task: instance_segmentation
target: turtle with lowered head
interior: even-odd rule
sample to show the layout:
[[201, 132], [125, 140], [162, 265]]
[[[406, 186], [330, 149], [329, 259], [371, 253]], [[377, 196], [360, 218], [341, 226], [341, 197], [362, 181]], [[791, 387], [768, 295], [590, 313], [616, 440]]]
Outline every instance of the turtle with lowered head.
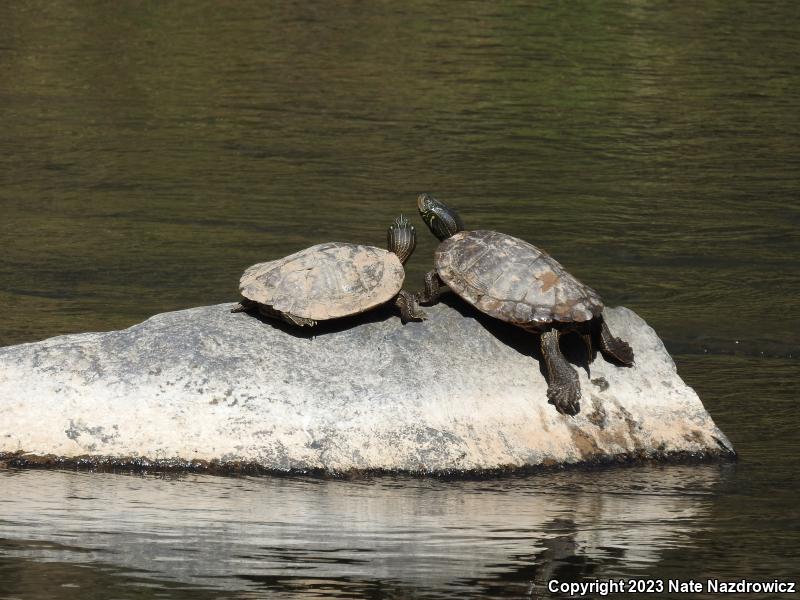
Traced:
[[387, 234], [388, 250], [371, 246], [337, 242], [318, 244], [280, 259], [254, 265], [245, 270], [240, 280], [240, 291], [243, 298], [230, 312], [257, 311], [265, 317], [279, 319], [296, 326], [312, 326], [321, 321], [358, 314], [392, 301], [400, 311], [403, 322], [425, 320], [426, 314], [418, 307], [416, 296], [402, 289], [405, 275], [403, 265], [413, 252], [416, 244], [416, 231], [402, 214], [389, 228]]
[[560, 351], [559, 339], [562, 334], [573, 332], [580, 333], [591, 355], [597, 346], [608, 361], [624, 366], [633, 366], [634, 354], [629, 344], [612, 335], [602, 316], [603, 302], [596, 292], [569, 274], [563, 266], [545, 252], [521, 239], [499, 232], [483, 230], [467, 231], [457, 212], [429, 194], [421, 194], [417, 201], [420, 215], [431, 231], [441, 242], [435, 252], [435, 269], [426, 274], [424, 291], [417, 294], [422, 304], [436, 304], [441, 293], [448, 288], [473, 306], [490, 316], [540, 334], [541, 353], [546, 367], [548, 383], [547, 399], [563, 414], [574, 415], [580, 411], [580, 388], [578, 375]]

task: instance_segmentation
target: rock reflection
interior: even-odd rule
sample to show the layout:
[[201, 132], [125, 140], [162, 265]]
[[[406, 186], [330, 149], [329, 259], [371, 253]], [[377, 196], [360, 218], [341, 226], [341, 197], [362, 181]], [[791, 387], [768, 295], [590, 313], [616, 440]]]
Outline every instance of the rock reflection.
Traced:
[[[45, 563], [96, 568], [93, 577], [146, 579], [157, 585], [170, 597], [189, 597], [199, 589], [225, 590], [238, 596], [265, 590], [290, 596], [313, 593], [323, 596], [384, 597], [395, 595], [480, 596], [507, 595], [511, 591], [540, 598], [551, 578], [567, 581], [614, 575], [623, 565], [626, 574], [638, 568], [651, 570], [665, 549], [686, 547], [702, 523], [723, 473], [718, 465], [646, 467], [587, 472], [576, 471], [484, 481], [448, 481], [392, 478], [352, 481], [301, 479], [219, 478], [193, 475], [164, 477], [41, 471], [0, 471], [5, 500], [0, 503], [0, 553], [17, 560], [19, 569], [46, 570]], [[33, 599], [14, 590], [14, 579], [5, 581], [9, 594]]]

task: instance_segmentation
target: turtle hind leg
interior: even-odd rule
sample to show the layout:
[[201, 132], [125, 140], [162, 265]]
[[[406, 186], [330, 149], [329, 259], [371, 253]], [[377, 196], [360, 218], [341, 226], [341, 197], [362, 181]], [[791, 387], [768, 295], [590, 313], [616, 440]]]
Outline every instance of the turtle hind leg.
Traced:
[[580, 412], [580, 401], [581, 393], [578, 374], [570, 365], [561, 352], [559, 344], [560, 331], [552, 329], [541, 333], [541, 348], [542, 356], [546, 366], [548, 383], [547, 396], [550, 403], [554, 405], [557, 411], [563, 414], [574, 416]]
[[258, 306], [256, 302], [244, 298], [239, 301], [240, 302], [229, 311], [232, 313], [247, 312], [254, 309]]
[[401, 315], [401, 319], [404, 324], [410, 321], [422, 321], [427, 319], [426, 313], [418, 307], [418, 302], [417, 295], [409, 292], [405, 290], [401, 290], [398, 294], [395, 300], [395, 305], [400, 311]]
[[265, 318], [273, 320], [280, 320], [293, 326], [313, 326], [317, 324], [317, 321], [309, 318], [301, 317], [277, 310], [271, 306], [253, 302], [253, 305], [257, 307], [258, 313]]
[[265, 317], [272, 319], [281, 320], [293, 326], [312, 326], [316, 325], [317, 321], [307, 318], [301, 317], [277, 310], [271, 306], [262, 304], [258, 305], [260, 314]]
[[299, 326], [307, 326], [311, 327], [317, 324], [317, 321], [312, 319], [297, 316], [286, 313], [281, 313], [278, 311], [274, 311], [277, 315], [277, 317], [288, 323], [292, 325]]
[[610, 331], [606, 323], [602, 321], [600, 327], [599, 335], [600, 349], [606, 359], [629, 367], [634, 365], [634, 353], [630, 345], [621, 339], [613, 336]]

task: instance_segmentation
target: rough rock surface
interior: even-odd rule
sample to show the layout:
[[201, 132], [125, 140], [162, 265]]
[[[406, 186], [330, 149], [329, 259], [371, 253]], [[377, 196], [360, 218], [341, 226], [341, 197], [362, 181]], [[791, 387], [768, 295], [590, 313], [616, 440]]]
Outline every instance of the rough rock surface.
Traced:
[[206, 461], [221, 467], [245, 464], [276, 472], [317, 470], [340, 473], [365, 470], [382, 470], [436, 473], [685, 456], [732, 456], [732, 445], [714, 423], [694, 391], [681, 380], [661, 341], [643, 320], [626, 308], [606, 309], [605, 316], [614, 332], [632, 345], [636, 354], [635, 368], [616, 367], [599, 356], [589, 365], [579, 366], [583, 353], [579, 340], [565, 339], [565, 352], [578, 367], [583, 397], [581, 413], [575, 417], [560, 415], [547, 401], [536, 336], [485, 317], [455, 301], [426, 309], [430, 320], [405, 325], [388, 309], [323, 325], [308, 334], [243, 314], [230, 314], [231, 303], [160, 314], [126, 330], [61, 336], [36, 343], [0, 348], [0, 458], [19, 460], [44, 456], [126, 463], [137, 460], [173, 462]]

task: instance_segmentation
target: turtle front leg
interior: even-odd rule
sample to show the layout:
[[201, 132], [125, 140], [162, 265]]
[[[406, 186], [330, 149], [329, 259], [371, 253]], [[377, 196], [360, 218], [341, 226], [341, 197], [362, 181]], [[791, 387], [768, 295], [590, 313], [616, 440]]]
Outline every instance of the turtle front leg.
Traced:
[[600, 348], [605, 358], [612, 362], [616, 362], [626, 366], [633, 366], [634, 362], [634, 353], [630, 345], [626, 342], [612, 335], [605, 321], [602, 321], [599, 334]]
[[551, 329], [541, 334], [541, 350], [548, 374], [548, 387], [547, 394], [549, 402], [554, 405], [557, 411], [563, 414], [573, 416], [579, 413], [581, 393], [578, 374], [570, 365], [561, 352], [559, 345], [560, 331], [556, 329]]
[[438, 303], [440, 297], [443, 289], [447, 289], [447, 287], [438, 275], [436, 271], [434, 270], [425, 274], [424, 279], [425, 286], [424, 291], [417, 294], [420, 303], [426, 305], [432, 305]]
[[416, 295], [402, 289], [398, 294], [395, 300], [395, 305], [400, 311], [401, 315], [401, 319], [404, 324], [410, 321], [422, 321], [427, 319], [426, 313], [419, 308]]

